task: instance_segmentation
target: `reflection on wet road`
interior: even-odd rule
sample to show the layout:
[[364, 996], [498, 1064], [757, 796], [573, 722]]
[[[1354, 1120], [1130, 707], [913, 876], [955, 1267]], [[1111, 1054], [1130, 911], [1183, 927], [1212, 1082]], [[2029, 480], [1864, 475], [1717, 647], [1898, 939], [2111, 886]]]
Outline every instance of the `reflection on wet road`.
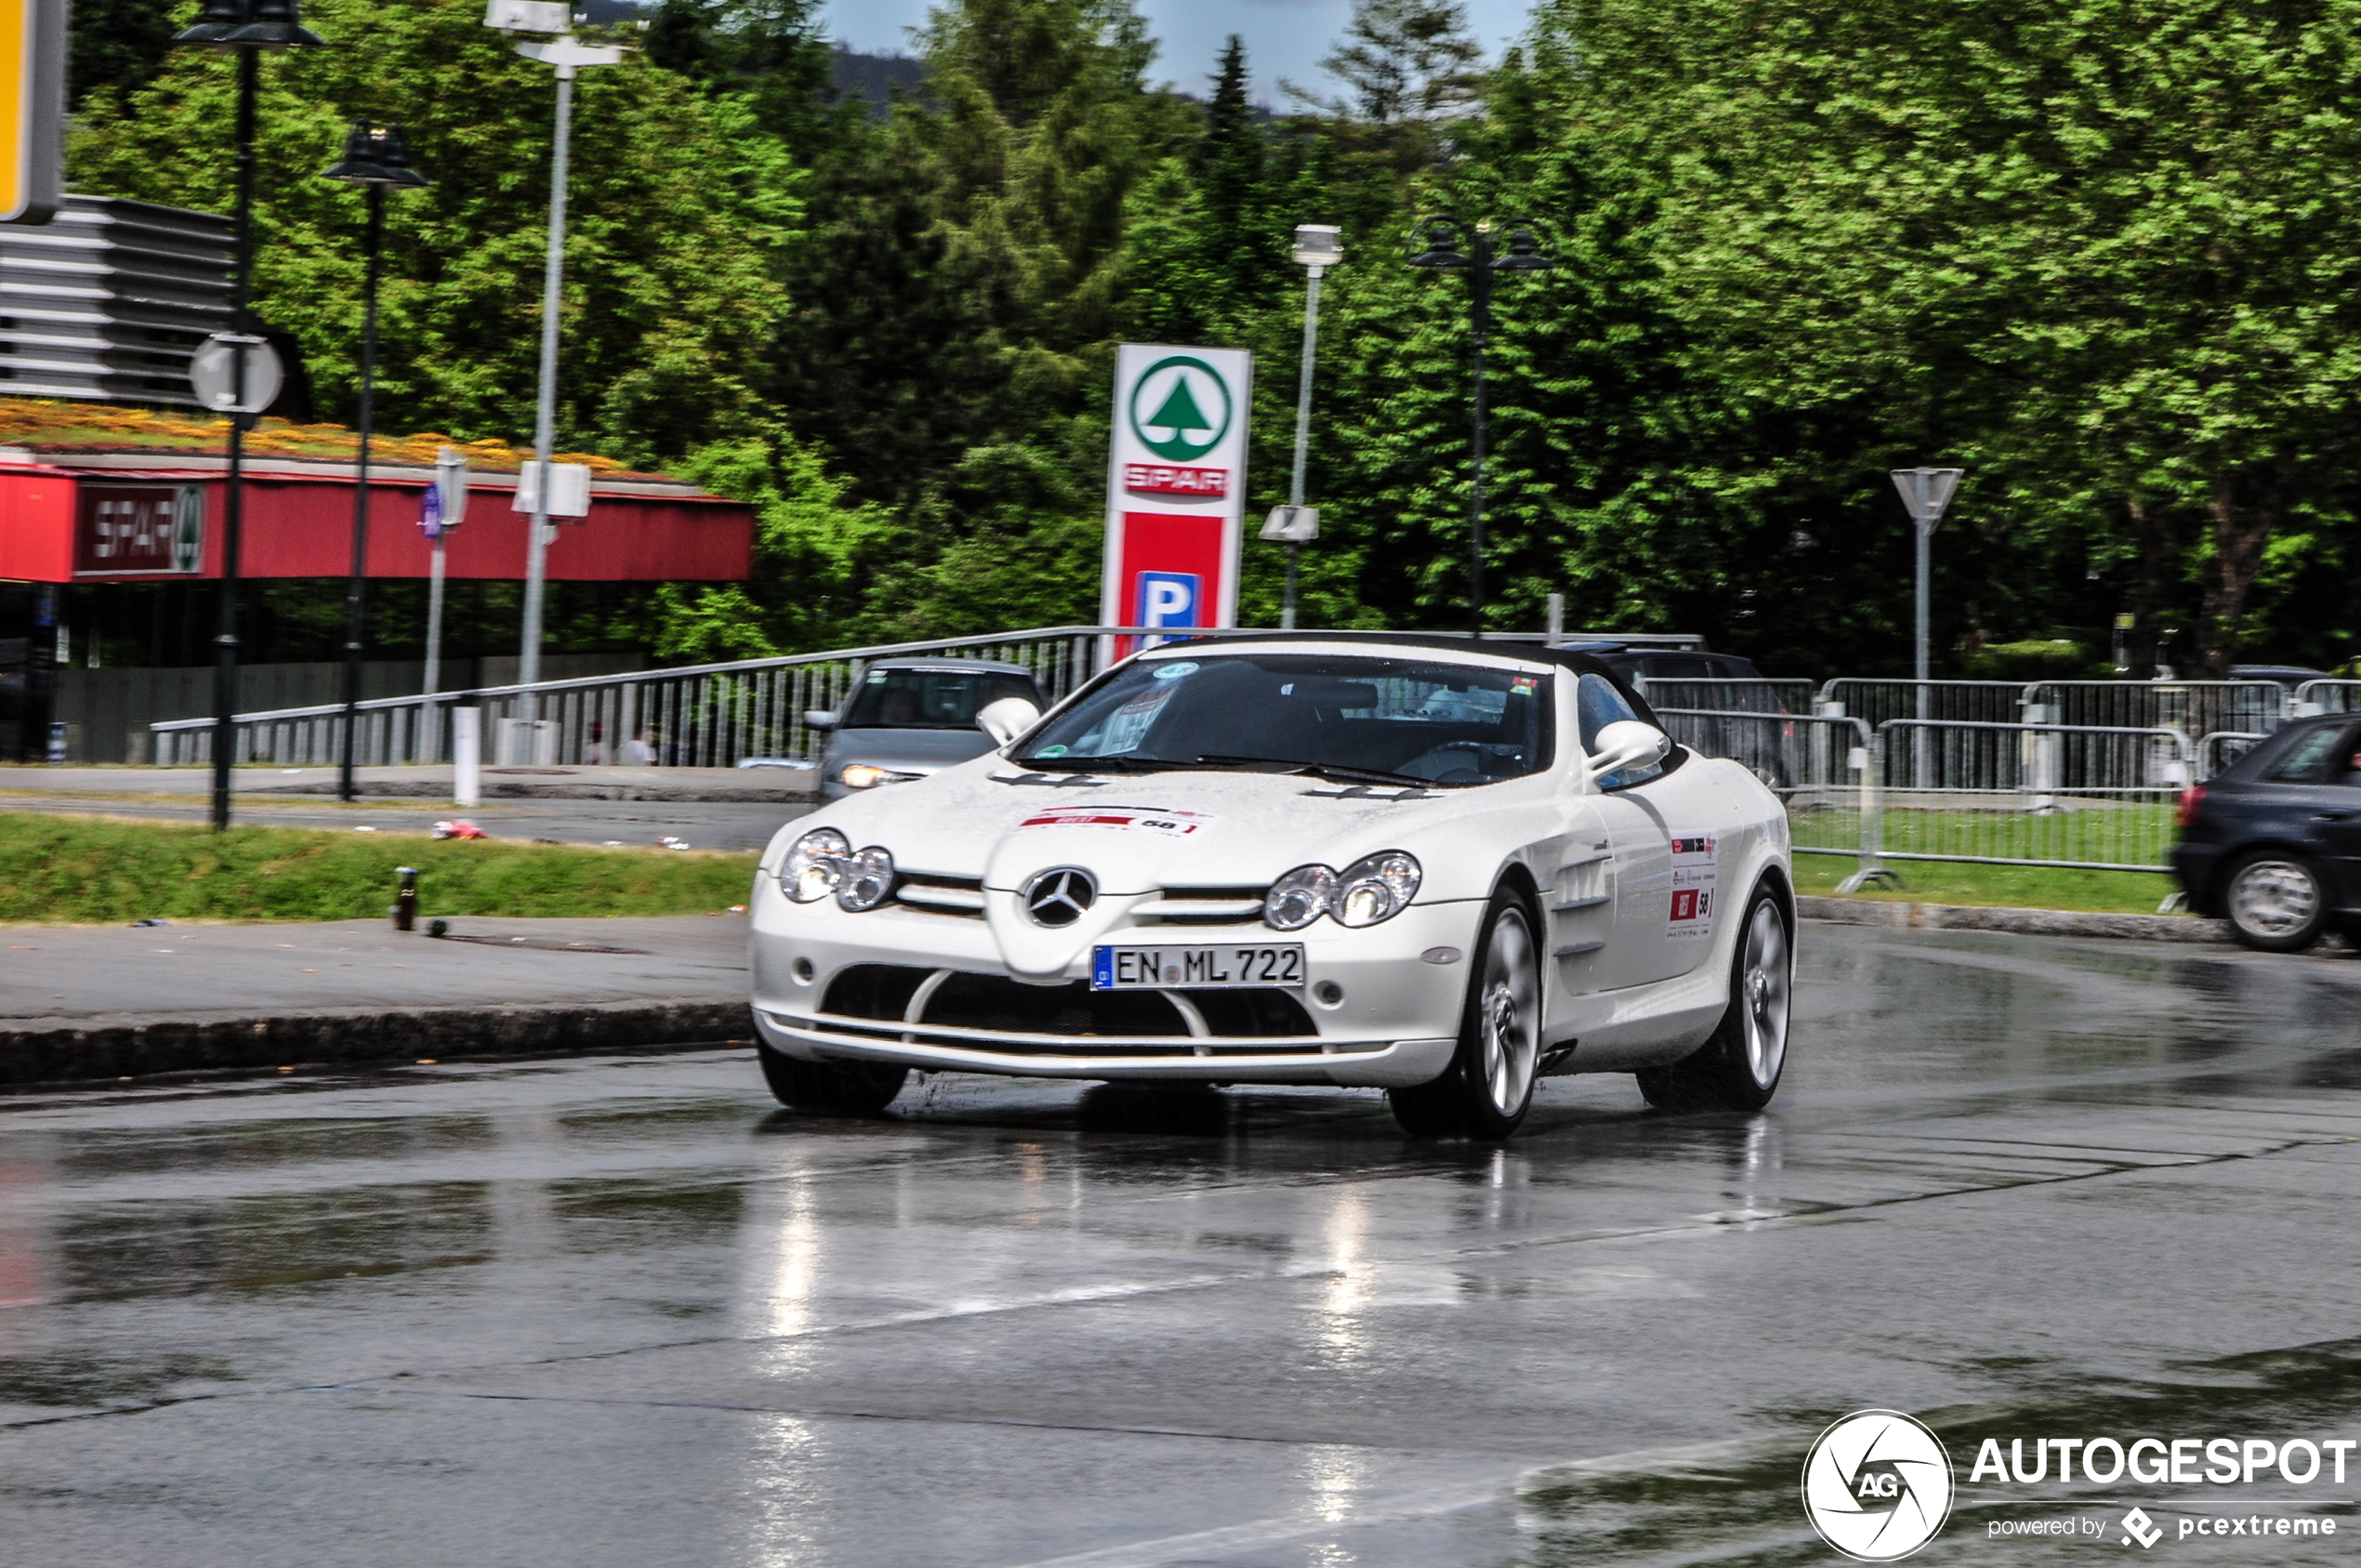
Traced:
[[[1074, 1568], [1833, 1561], [1795, 1503], [1803, 1448], [1834, 1416], [1877, 1404], [1926, 1416], [1960, 1461], [1960, 1509], [1919, 1561], [2047, 1561], [2083, 1548], [1986, 1538], [1989, 1521], [2032, 1516], [2024, 1489], [1966, 1482], [1982, 1435], [2361, 1436], [2361, 1329], [2343, 1226], [2361, 1182], [2361, 961], [1817, 927], [1806, 929], [1797, 1051], [1774, 1112], [1756, 1118], [1651, 1114], [1625, 1077], [1554, 1081], [1510, 1149], [1405, 1143], [1373, 1095], [1308, 1089], [1160, 1094], [941, 1077], [907, 1092], [889, 1123], [820, 1123], [776, 1113], [743, 1057], [611, 1059], [0, 1100], [0, 1561], [164, 1564], [1018, 1565]], [[2206, 1487], [2051, 1489], [2055, 1505], [2217, 1506]], [[2236, 1501], [2314, 1509], [2361, 1494], [2351, 1488], [2241, 1487]], [[2271, 1546], [2272, 1562], [2341, 1560], [2361, 1526], [2339, 1539]], [[2170, 1548], [2246, 1562], [2242, 1543]]]

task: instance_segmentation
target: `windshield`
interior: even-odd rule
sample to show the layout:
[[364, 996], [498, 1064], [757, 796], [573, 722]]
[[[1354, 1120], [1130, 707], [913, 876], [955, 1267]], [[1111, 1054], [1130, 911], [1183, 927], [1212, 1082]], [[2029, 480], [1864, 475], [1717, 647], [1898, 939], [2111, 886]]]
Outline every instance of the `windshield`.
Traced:
[[934, 729], [965, 730], [972, 728], [980, 708], [1005, 697], [1018, 697], [1043, 707], [1040, 692], [1029, 678], [1006, 672], [894, 668], [870, 670], [854, 696], [842, 723], [842, 728]]
[[1252, 652], [1136, 660], [1044, 728], [1018, 761], [1042, 768], [1117, 765], [1130, 771], [1165, 768], [1282, 768], [1446, 785], [1482, 784], [1537, 771], [1548, 766], [1551, 679], [1545, 674], [1454, 665], [1426, 659]]

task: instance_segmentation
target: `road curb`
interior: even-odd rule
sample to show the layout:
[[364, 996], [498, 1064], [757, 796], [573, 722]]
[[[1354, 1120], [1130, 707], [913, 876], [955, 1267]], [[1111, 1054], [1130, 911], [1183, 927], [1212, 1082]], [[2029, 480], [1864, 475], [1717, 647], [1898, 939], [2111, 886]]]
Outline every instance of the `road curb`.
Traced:
[[182, 1020], [18, 1020], [0, 1024], [0, 1085], [18, 1086], [111, 1080], [172, 1073], [552, 1054], [749, 1040], [755, 1034], [750, 1005], [745, 1000], [682, 999], [574, 1005], [427, 1008], [403, 1010], [351, 1010]]
[[1800, 917], [1853, 925], [1919, 929], [1975, 929], [2041, 935], [2115, 938], [2196, 943], [2226, 943], [2233, 941], [2226, 921], [2181, 916], [2089, 913], [2004, 907], [1965, 906], [1800, 895], [1796, 902]]

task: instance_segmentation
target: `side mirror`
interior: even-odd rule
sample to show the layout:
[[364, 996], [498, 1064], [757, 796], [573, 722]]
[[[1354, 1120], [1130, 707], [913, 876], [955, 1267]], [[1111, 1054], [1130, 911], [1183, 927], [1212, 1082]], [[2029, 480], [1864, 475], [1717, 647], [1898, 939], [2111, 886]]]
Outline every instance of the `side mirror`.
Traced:
[[1589, 756], [1586, 771], [1592, 781], [1626, 769], [1660, 762], [1670, 752], [1672, 742], [1665, 732], [1636, 718], [1613, 722], [1602, 728], [1596, 738], [1597, 748]]
[[838, 725], [836, 715], [831, 710], [806, 710], [803, 716], [804, 722], [808, 728], [818, 731], [831, 731]]
[[975, 722], [992, 740], [996, 747], [1005, 747], [1028, 730], [1041, 718], [1041, 710], [1029, 700], [1019, 697], [1004, 697], [987, 705], [978, 712]]

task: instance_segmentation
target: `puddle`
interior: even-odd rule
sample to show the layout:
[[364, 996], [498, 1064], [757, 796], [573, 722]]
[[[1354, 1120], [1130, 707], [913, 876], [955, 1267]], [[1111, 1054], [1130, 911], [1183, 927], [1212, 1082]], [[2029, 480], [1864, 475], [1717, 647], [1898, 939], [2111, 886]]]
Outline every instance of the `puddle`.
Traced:
[[[1962, 1370], [2037, 1380], [2050, 1397], [1912, 1413], [1938, 1434], [1952, 1458], [1957, 1496], [1948, 1523], [1912, 1561], [2011, 1564], [2091, 1560], [2094, 1548], [2120, 1554], [2119, 1521], [2136, 1504], [2168, 1532], [2157, 1545], [2228, 1562], [2350, 1563], [2361, 1537], [2361, 1452], [2340, 1488], [2326, 1467], [2308, 1487], [2260, 1476], [2253, 1484], [2143, 1484], [2127, 1476], [2113, 1483], [2046, 1483], [1969, 1482], [1982, 1443], [2056, 1437], [2291, 1439], [2341, 1437], [2361, 1430], [2361, 1338], [2180, 1364], [2173, 1375], [2144, 1383], [2076, 1377], [2044, 1362], [1979, 1363]], [[1531, 1473], [1520, 1488], [1521, 1568], [1572, 1568], [1577, 1564], [1824, 1565], [1836, 1559], [1805, 1521], [1799, 1496], [1803, 1459], [1817, 1431], [1847, 1411], [1836, 1409], [1763, 1413], [1789, 1430], [1785, 1437], [1703, 1449], [1644, 1469], [1589, 1470], [1577, 1466]], [[2335, 1518], [2335, 1536], [2216, 1539], [2178, 1534], [2183, 1515]], [[2073, 1517], [2106, 1521], [2104, 1538], [1991, 1537], [1991, 1523]]]

